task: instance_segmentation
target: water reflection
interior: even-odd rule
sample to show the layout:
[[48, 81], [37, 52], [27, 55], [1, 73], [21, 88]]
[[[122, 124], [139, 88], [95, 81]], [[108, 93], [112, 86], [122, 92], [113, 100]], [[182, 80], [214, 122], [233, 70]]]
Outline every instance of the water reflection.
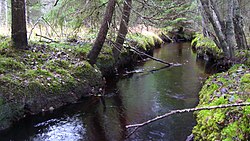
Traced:
[[[154, 53], [154, 56], [162, 59], [168, 62], [180, 63], [184, 65], [178, 67], [166, 68], [161, 64], [154, 61], [148, 61], [143, 66], [139, 66], [134, 70], [143, 70], [146, 72], [131, 75], [121, 79], [117, 82], [113, 80], [109, 82], [106, 90], [107, 92], [105, 99], [106, 106], [106, 110], [103, 110], [103, 105], [95, 99], [84, 100], [83, 102], [62, 108], [50, 114], [40, 115], [28, 118], [20, 122], [13, 128], [0, 134], [0, 140], [67, 140], [108, 141], [116, 141], [125, 140], [127, 133], [125, 126], [129, 124], [139, 123], [174, 109], [179, 109], [193, 107], [197, 104], [198, 98], [198, 93], [201, 87], [202, 79], [209, 75], [205, 73], [206, 65], [196, 59], [196, 55], [191, 50], [190, 43], [174, 44], [167, 45], [161, 49], [157, 49]], [[148, 125], [142, 128], [136, 132], [126, 140], [162, 140], [166, 141], [181, 140], [185, 140], [190, 133], [192, 128], [195, 124], [192, 113], [175, 115]]]

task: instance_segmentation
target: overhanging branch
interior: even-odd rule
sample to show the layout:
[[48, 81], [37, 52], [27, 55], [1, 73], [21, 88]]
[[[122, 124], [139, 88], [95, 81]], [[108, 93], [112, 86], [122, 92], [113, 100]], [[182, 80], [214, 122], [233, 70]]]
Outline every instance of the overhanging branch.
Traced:
[[127, 138], [131, 136], [134, 133], [141, 127], [142, 127], [151, 123], [159, 120], [172, 115], [180, 113], [195, 112], [193, 111], [209, 110], [225, 108], [235, 107], [250, 106], [250, 102], [246, 102], [248, 103], [240, 103], [230, 104], [214, 106], [206, 107], [191, 108], [187, 109], [177, 110], [173, 110], [169, 112], [162, 115], [161, 115], [149, 120], [142, 123], [129, 125], [126, 126], [127, 129], [132, 128], [134, 128], [132, 132], [129, 134], [128, 134]]

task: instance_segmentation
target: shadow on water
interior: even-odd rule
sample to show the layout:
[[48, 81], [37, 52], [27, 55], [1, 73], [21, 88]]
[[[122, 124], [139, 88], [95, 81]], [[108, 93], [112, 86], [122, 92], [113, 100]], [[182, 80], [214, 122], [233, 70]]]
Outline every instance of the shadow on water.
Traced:
[[[137, 73], [115, 80], [108, 81], [105, 99], [106, 108], [105, 110], [98, 98], [88, 98], [79, 103], [64, 107], [51, 113], [46, 113], [25, 118], [19, 122], [13, 127], [5, 131], [0, 134], [0, 140], [58, 140], [73, 141], [77, 140], [98, 141], [115, 141], [124, 140], [127, 134], [125, 126], [129, 124], [139, 123], [174, 109], [179, 109], [195, 107], [198, 101], [198, 93], [204, 80], [212, 71], [208, 70], [210, 64], [196, 59], [196, 54], [192, 53], [191, 48], [189, 43], [183, 43], [181, 44], [169, 44], [160, 49], [155, 50], [154, 56], [169, 62], [184, 64], [178, 67], [166, 68], [161, 64], [154, 61], [148, 61], [133, 70], [144, 70], [146, 73]], [[175, 115], [148, 125], [140, 129], [127, 140], [162, 140], [166, 141], [181, 140], [185, 140], [190, 133], [195, 123], [192, 113]]]

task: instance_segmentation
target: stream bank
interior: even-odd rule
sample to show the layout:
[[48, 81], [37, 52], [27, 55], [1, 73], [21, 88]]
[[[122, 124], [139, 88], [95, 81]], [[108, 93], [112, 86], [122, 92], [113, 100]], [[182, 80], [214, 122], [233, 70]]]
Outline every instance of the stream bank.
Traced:
[[[197, 52], [197, 57], [208, 61], [213, 63], [213, 67], [219, 71], [208, 79], [205, 83], [202, 89], [199, 94], [199, 103], [197, 107], [211, 106], [215, 106], [223, 104], [228, 104], [246, 102], [250, 102], [250, 66], [250, 62], [250, 50], [245, 50], [237, 51], [234, 58], [230, 61], [225, 59], [222, 52], [215, 44], [212, 40], [208, 38], [204, 38], [201, 34], [197, 34], [195, 39], [192, 42], [193, 51]], [[249, 120], [250, 110], [250, 106], [245, 106], [247, 107], [229, 108], [225, 109], [207, 110], [196, 112], [195, 113], [197, 124], [193, 130], [194, 140], [249, 140], [250, 129]]]
[[[231, 108], [211, 110], [206, 110], [195, 113], [197, 122], [197, 125], [193, 128], [194, 140], [238, 140], [249, 140], [250, 138], [249, 133], [250, 135], [249, 115], [250, 117], [250, 105], [245, 107]], [[226, 72], [213, 75], [206, 82], [199, 94], [199, 105], [196, 107], [213, 106], [224, 104], [228, 104], [246, 102], [250, 102], [250, 70], [249, 66], [243, 65], [236, 65]]]
[[[103, 94], [105, 83], [103, 76], [110, 76], [115, 75], [117, 70], [134, 63], [141, 57], [130, 50], [125, 50], [121, 55], [120, 63], [115, 64], [112, 55], [112, 47], [106, 43], [99, 57], [96, 66], [91, 66], [87, 61], [86, 56], [91, 48], [92, 44], [83, 42], [77, 44], [73, 43], [30, 43], [30, 46], [28, 50], [19, 50], [11, 47], [9, 38], [5, 37], [0, 37], [0, 120], [0, 130], [6, 129], [12, 126], [12, 124], [29, 115], [37, 114], [41, 112], [50, 111], [69, 104], [76, 103], [80, 99], [87, 96], [94, 96]], [[128, 45], [132, 45], [144, 52], [149, 53], [153, 51], [155, 47], [159, 47], [162, 41], [157, 35], [146, 36], [137, 34], [135, 35], [130, 35], [131, 39], [131, 42], [127, 42]]]
[[[150, 60], [141, 62], [131, 71], [140, 73], [127, 74], [121, 75], [117, 81], [111, 80], [107, 80], [107, 84], [105, 93], [106, 109], [103, 109], [103, 105], [99, 102], [95, 103], [90, 99], [84, 99], [79, 103], [66, 106], [52, 112], [46, 112], [38, 115], [30, 116], [20, 121], [0, 135], [0, 140], [61, 140], [87, 140], [91, 141], [96, 140], [125, 140], [124, 138], [128, 132], [125, 128], [126, 125], [142, 122], [175, 109], [181, 109], [194, 107], [198, 101], [197, 95], [200, 90], [203, 81], [209, 74], [206, 70], [208, 63], [196, 59], [196, 54], [192, 52], [190, 43], [174, 43], [165, 45], [160, 48], [154, 50], [154, 57], [159, 58], [168, 62], [183, 64], [177, 67], [163, 68], [166, 65]], [[139, 130], [127, 140], [164, 140], [168, 141], [177, 140], [185, 140], [187, 136], [191, 133], [193, 127], [196, 123], [191, 112], [180, 115], [175, 115], [154, 123]]]

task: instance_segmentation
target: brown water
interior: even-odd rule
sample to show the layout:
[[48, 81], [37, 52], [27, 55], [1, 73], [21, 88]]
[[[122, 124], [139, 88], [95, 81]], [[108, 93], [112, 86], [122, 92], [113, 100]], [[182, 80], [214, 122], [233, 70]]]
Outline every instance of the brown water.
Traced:
[[[14, 127], [0, 134], [0, 140], [31, 140], [38, 141], [42, 140], [47, 141], [76, 141], [80, 140], [95, 141], [112, 141], [125, 140], [124, 138], [130, 130], [126, 131], [125, 126], [129, 124], [139, 123], [174, 109], [179, 109], [195, 107], [198, 101], [198, 95], [204, 78], [209, 75], [205, 73], [206, 63], [196, 60], [196, 54], [192, 53], [191, 48], [189, 43], [181, 44], [169, 44], [160, 49], [155, 50], [154, 56], [169, 62], [179, 63], [183, 64], [182, 66], [162, 69], [155, 71], [149, 71], [155, 69], [162, 68], [164, 65], [154, 61], [149, 61], [135, 68], [136, 71], [143, 72], [134, 74], [121, 78], [118, 81], [112, 80], [108, 85], [105, 99], [107, 107], [104, 111], [103, 106], [99, 101], [96, 105], [96, 100], [88, 98], [79, 103], [64, 107], [51, 113], [47, 113], [34, 116], [25, 119], [14, 125]], [[126, 140], [146, 141], [150, 140], [169, 141], [181, 141], [185, 140], [187, 136], [191, 134], [191, 130], [195, 123], [192, 113], [185, 113], [172, 116], [158, 121], [141, 128]]]

